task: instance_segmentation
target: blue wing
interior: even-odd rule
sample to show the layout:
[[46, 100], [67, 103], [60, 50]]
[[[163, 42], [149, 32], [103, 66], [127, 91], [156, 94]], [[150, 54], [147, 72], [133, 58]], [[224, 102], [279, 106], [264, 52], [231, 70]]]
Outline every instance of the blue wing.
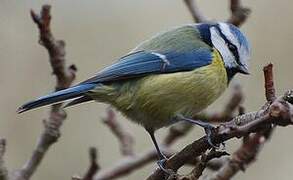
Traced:
[[118, 61], [112, 65], [97, 73], [97, 75], [81, 83], [70, 88], [49, 94], [27, 103], [19, 108], [19, 112], [23, 112], [32, 109], [46, 105], [61, 102], [69, 99], [78, 98], [78, 99], [72, 101], [69, 105], [73, 105], [91, 100], [91, 98], [86, 96], [87, 92], [95, 88], [98, 83], [104, 83], [111, 82], [123, 79], [129, 79], [154, 74], [160, 74], [186, 71], [190, 71], [200, 67], [206, 66], [212, 62], [213, 49], [202, 40], [198, 31], [194, 26], [187, 25], [166, 32], [158, 35], [138, 46], [134, 52], [123, 57]]
[[82, 83], [100, 83], [132, 78], [139, 77], [151, 74], [157, 74], [170, 73], [182, 71], [189, 71], [210, 64], [212, 61], [212, 54], [211, 49], [202, 48], [198, 48], [189, 52], [164, 52], [166, 53], [155, 52], [141, 51], [135, 52], [123, 57], [117, 62], [101, 71], [95, 76]]

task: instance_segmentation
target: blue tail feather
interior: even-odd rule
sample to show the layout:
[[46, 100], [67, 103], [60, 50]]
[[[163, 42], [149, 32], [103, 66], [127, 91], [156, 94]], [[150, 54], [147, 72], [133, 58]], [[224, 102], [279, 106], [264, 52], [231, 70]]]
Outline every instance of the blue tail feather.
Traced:
[[37, 99], [27, 103], [20, 107], [17, 112], [20, 113], [43, 106], [60, 102], [82, 96], [87, 92], [92, 89], [95, 88], [96, 84], [92, 83], [86, 83], [84, 84], [80, 84], [76, 86], [49, 94], [50, 95], [43, 96]]

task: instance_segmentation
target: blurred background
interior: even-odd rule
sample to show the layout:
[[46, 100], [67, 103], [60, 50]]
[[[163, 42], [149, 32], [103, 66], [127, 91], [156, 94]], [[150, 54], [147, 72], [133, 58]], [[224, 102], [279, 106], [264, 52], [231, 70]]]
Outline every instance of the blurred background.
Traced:
[[[176, 26], [187, 23], [192, 23], [191, 15], [181, 0], [150, 0], [146, 1], [130, 0], [117, 1], [113, 0], [81, 1], [66, 0], [52, 1], [30, 0], [0, 0], [0, 118], [0, 136], [7, 139], [8, 145], [5, 157], [6, 163], [9, 168], [19, 168], [29, 157], [43, 128], [42, 121], [48, 115], [48, 108], [43, 108], [20, 115], [16, 114], [16, 109], [25, 102], [53, 90], [55, 82], [49, 65], [47, 51], [38, 44], [38, 29], [31, 19], [29, 12], [31, 8], [38, 12], [43, 4], [47, 3], [52, 5], [52, 30], [55, 37], [66, 41], [66, 56], [67, 62], [77, 64], [78, 70], [76, 82], [84, 80], [129, 51], [140, 42], [158, 32]], [[264, 95], [262, 67], [269, 62], [274, 63], [275, 81], [278, 95], [293, 87], [291, 79], [293, 74], [292, 70], [293, 62], [291, 58], [293, 35], [292, 19], [293, 15], [293, 1], [287, 0], [278, 1], [270, 0], [242, 0], [244, 4], [252, 9], [252, 14], [241, 28], [249, 38], [251, 43], [253, 52], [251, 62], [251, 76], [237, 76], [232, 82], [240, 82], [243, 87], [246, 96], [244, 104], [248, 111], [257, 110], [265, 100]], [[121, 158], [117, 140], [101, 121], [106, 105], [95, 103], [89, 103], [80, 106], [68, 109], [68, 118], [62, 128], [62, 136], [56, 144], [52, 147], [34, 176], [32, 180], [71, 179], [72, 175], [84, 173], [88, 166], [88, 148], [95, 145], [99, 151], [99, 161], [102, 168], [110, 167], [117, 160]], [[278, 128], [270, 142], [266, 144], [257, 161], [244, 173], [238, 173], [235, 179], [264, 179], [268, 180], [281, 179], [292, 179], [293, 173], [292, 158], [293, 145], [290, 140], [293, 135], [292, 127]], [[205, 15], [212, 19], [224, 20], [229, 16], [228, 1], [198, 0], [198, 5]], [[119, 121], [137, 137], [135, 149], [140, 152], [153, 147], [147, 134], [141, 127], [126, 120], [119, 115]], [[121, 179], [135, 180], [149, 175], [157, 164], [153, 163], [135, 172], [129, 176]], [[200, 137], [204, 133], [199, 128], [195, 128], [189, 135], [176, 144], [176, 148], [180, 149], [185, 145]], [[229, 90], [213, 105], [208, 110], [215, 111], [219, 110], [229, 95]], [[239, 145], [236, 139], [228, 142], [227, 147], [229, 152], [233, 152]], [[162, 139], [166, 129], [162, 129], [156, 134]]]

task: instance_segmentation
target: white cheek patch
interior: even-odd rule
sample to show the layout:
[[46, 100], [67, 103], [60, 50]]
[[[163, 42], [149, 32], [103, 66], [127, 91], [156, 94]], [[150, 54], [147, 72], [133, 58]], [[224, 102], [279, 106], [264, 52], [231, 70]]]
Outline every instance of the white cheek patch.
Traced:
[[[241, 37], [244, 36], [238, 29], [239, 32], [235, 34], [235, 33], [232, 32], [230, 25], [229, 25], [226, 23], [217, 23], [219, 24], [219, 28], [221, 32], [227, 39], [229, 41], [237, 47], [238, 51], [240, 64], [245, 67], [248, 68], [248, 61], [250, 58], [250, 52], [249, 45], [248, 45], [246, 40], [245, 37]], [[240, 38], [241, 39], [244, 39], [244, 41], [245, 42], [238, 42], [241, 41], [238, 36], [241, 36]]]
[[227, 39], [239, 49], [240, 49], [240, 45], [237, 38], [234, 35], [231, 31], [228, 24], [224, 23], [219, 23], [219, 25], [220, 29]]
[[222, 32], [230, 42], [234, 44], [237, 48], [239, 53], [240, 63], [247, 68], [248, 68], [248, 64], [247, 60], [251, 58], [250, 57], [249, 50], [246, 49], [246, 47], [240, 44], [237, 38], [231, 31], [228, 24], [224, 23], [219, 23], [219, 26]]
[[220, 53], [223, 58], [224, 62], [226, 67], [233, 67], [237, 66], [235, 59], [235, 58], [227, 46], [225, 41], [220, 35], [218, 31], [215, 27], [211, 27], [210, 30], [211, 36], [211, 40], [213, 45]]

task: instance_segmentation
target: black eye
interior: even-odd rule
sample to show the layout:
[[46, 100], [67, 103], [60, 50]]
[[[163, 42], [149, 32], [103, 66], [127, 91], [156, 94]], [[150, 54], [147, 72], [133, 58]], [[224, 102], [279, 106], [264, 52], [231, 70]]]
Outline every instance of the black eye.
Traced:
[[237, 51], [237, 47], [234, 45], [229, 43], [228, 46], [229, 49], [233, 52], [233, 51]]
[[227, 44], [227, 45], [229, 49], [232, 53], [234, 56], [236, 61], [239, 63], [239, 55], [237, 49], [237, 48], [234, 44], [228, 43]]

